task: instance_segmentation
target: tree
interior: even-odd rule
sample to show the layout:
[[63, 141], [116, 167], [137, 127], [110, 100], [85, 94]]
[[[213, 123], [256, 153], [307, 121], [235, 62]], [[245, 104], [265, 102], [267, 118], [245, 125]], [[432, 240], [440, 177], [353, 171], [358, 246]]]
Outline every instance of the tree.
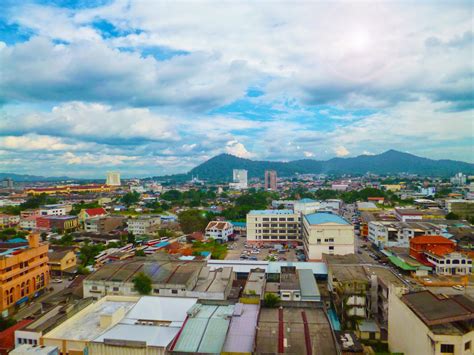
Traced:
[[106, 248], [101, 244], [90, 244], [88, 241], [81, 247], [80, 252], [80, 258], [83, 265], [86, 266], [91, 264], [94, 262], [94, 258], [102, 251]]
[[278, 306], [280, 302], [280, 298], [275, 294], [271, 293], [267, 293], [264, 297], [264, 302], [265, 306], [270, 308], [274, 308]]
[[448, 220], [458, 220], [461, 218], [458, 215], [452, 212], [448, 212], [450, 213], [446, 214], [445, 219]]
[[134, 288], [138, 293], [142, 295], [149, 295], [152, 289], [152, 281], [150, 277], [144, 273], [140, 272], [132, 279], [133, 285], [134, 283]]
[[135, 256], [140, 257], [146, 256], [145, 252], [143, 251], [145, 250], [136, 250], [135, 255]]
[[178, 220], [181, 226], [181, 229], [184, 233], [189, 234], [198, 231], [203, 231], [208, 224], [209, 220], [204, 212], [199, 210], [188, 210], [181, 212], [178, 216]]
[[134, 204], [140, 201], [140, 195], [139, 193], [135, 191], [136, 192], [130, 192], [124, 195], [121, 200], [126, 206], [129, 206]]

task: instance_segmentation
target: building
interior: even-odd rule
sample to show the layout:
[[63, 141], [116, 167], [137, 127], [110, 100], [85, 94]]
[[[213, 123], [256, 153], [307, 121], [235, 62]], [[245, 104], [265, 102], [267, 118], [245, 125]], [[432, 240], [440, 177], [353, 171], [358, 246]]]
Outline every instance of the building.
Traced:
[[398, 220], [403, 222], [412, 221], [422, 220], [423, 218], [423, 211], [414, 209], [400, 208], [395, 208], [395, 215]]
[[165, 354], [166, 346], [170, 343], [180, 330], [186, 317], [186, 311], [196, 303], [197, 299], [188, 298], [144, 297], [107, 296], [98, 301], [91, 304], [76, 313], [41, 337], [41, 342], [47, 346], [57, 346], [63, 354], [106, 354], [127, 353], [148, 355], [149, 354]]
[[276, 191], [277, 189], [277, 172], [274, 170], [266, 170], [265, 173], [265, 190], [269, 190]]
[[32, 299], [49, 284], [48, 245], [41, 243], [39, 234], [31, 234], [28, 238], [28, 243], [0, 243], [0, 310], [5, 317], [15, 311], [16, 307]]
[[41, 231], [56, 231], [61, 233], [66, 232], [70, 232], [75, 230], [79, 227], [78, 216], [66, 215], [64, 216], [41, 216], [36, 219], [36, 230]]
[[39, 216], [28, 216], [30, 217], [25, 217], [20, 219], [19, 225], [21, 229], [26, 230], [32, 231], [36, 229], [37, 226], [36, 221]]
[[233, 235], [234, 231], [233, 225], [229, 222], [221, 221], [211, 221], [207, 226], [205, 231], [205, 235], [206, 239], [211, 238], [217, 241], [224, 242], [228, 242], [232, 235]]
[[269, 243], [293, 243], [301, 241], [300, 230], [300, 214], [296, 213], [291, 210], [252, 210], [247, 215], [247, 242], [260, 244]]
[[469, 297], [462, 295], [450, 296], [434, 294], [427, 290], [418, 292], [409, 293], [399, 297], [394, 294], [389, 298], [388, 341], [390, 352], [403, 353], [407, 355], [440, 355], [445, 354], [464, 355], [473, 354], [474, 338], [474, 301]]
[[468, 218], [474, 216], [474, 200], [451, 199], [448, 199], [444, 201], [445, 210], [449, 213], [453, 213], [457, 215], [462, 218]]
[[89, 185], [71, 185], [50, 187], [38, 188], [26, 188], [23, 193], [35, 195], [46, 194], [51, 195], [60, 194], [83, 193], [87, 192], [92, 193], [103, 193], [112, 191], [112, 187], [102, 184], [93, 184]]
[[115, 230], [120, 227], [124, 225], [125, 217], [121, 216], [103, 216], [101, 217], [95, 217], [86, 219], [84, 223], [84, 229], [86, 232], [102, 234], [106, 234]]
[[230, 185], [231, 188], [236, 189], [247, 189], [248, 185], [248, 171], [243, 169], [233, 169], [233, 181]]
[[83, 282], [83, 291], [84, 297], [93, 297], [97, 299], [107, 295], [113, 295], [134, 296], [139, 294], [134, 290], [133, 278], [142, 271], [152, 279], [152, 295], [161, 296], [184, 297], [198, 297], [202, 299], [210, 299], [225, 300], [230, 292], [234, 276], [231, 268], [227, 267], [211, 270], [204, 261], [186, 260], [179, 260], [163, 253], [159, 253], [151, 257], [137, 257], [132, 259], [105, 264], [99, 269], [87, 277]]
[[59, 350], [57, 346], [42, 346], [34, 345], [24, 344], [12, 350], [9, 354], [12, 355], [59, 355]]
[[355, 252], [354, 237], [354, 227], [346, 220], [340, 216], [334, 214], [322, 212], [302, 216], [302, 237], [304, 249], [307, 259], [311, 261], [317, 261], [322, 260], [324, 254], [330, 254], [341, 255], [352, 254]]
[[118, 172], [107, 172], [106, 181], [106, 185], [111, 186], [121, 186], [120, 173]]
[[437, 235], [443, 232], [443, 226], [428, 222], [409, 222], [387, 221], [371, 221], [368, 225], [368, 240], [379, 248], [392, 247], [399, 247], [408, 248], [410, 241], [412, 238], [424, 235]]
[[282, 301], [311, 302], [321, 302], [321, 296], [313, 272], [309, 269], [298, 269], [294, 266], [282, 266], [280, 274], [279, 295]]
[[237, 303], [235, 306], [226, 337], [222, 352], [226, 354], [249, 354], [253, 353], [255, 346], [255, 339], [257, 331], [257, 325], [260, 308], [260, 306], [255, 304], [247, 304]]
[[455, 251], [455, 243], [447, 238], [440, 236], [421, 236], [412, 239], [410, 242], [410, 256], [422, 263], [432, 266], [434, 272], [440, 275], [469, 275], [472, 271], [472, 260], [466, 254]]
[[2, 188], [8, 189], [12, 190], [14, 187], [14, 183], [12, 179], [10, 178], [4, 178], [2, 182]]
[[127, 230], [136, 236], [153, 234], [158, 230], [161, 223], [161, 217], [158, 215], [141, 215], [134, 218], [129, 218], [127, 221]]
[[15, 347], [15, 331], [23, 328], [33, 321], [30, 319], [24, 319], [11, 326], [7, 328], [0, 332], [0, 355], [6, 355], [10, 353]]
[[76, 255], [73, 249], [69, 248], [62, 248], [54, 245], [54, 250], [50, 250], [48, 254], [48, 264], [50, 267], [50, 272], [52, 276], [57, 276], [61, 277], [65, 273], [72, 273], [76, 271], [77, 260]]
[[102, 207], [99, 207], [95, 208], [83, 209], [79, 212], [78, 217], [80, 222], [83, 223], [88, 219], [91, 218], [99, 217], [103, 217], [108, 215], [107, 211], [103, 208]]
[[0, 212], [0, 228], [3, 228], [12, 227], [20, 223], [20, 217], [16, 215], [2, 214]]
[[42, 216], [62, 216], [66, 215], [66, 206], [61, 204], [49, 204], [51, 205], [46, 205], [40, 206], [39, 211], [39, 215]]
[[461, 172], [455, 174], [455, 176], [450, 179], [451, 184], [457, 186], [462, 186], [466, 184], [467, 180], [467, 176], [465, 175]]

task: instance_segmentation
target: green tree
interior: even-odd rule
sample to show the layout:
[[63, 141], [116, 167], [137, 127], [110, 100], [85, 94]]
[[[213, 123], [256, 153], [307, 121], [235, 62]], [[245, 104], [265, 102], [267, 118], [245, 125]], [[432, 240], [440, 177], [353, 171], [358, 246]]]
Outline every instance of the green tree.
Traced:
[[135, 204], [140, 201], [140, 195], [139, 193], [135, 191], [136, 192], [130, 192], [124, 195], [121, 199], [121, 200], [127, 207], [131, 205]]
[[192, 233], [198, 231], [203, 231], [208, 224], [209, 220], [205, 212], [198, 210], [188, 210], [181, 212], [178, 216], [178, 220], [181, 226], [182, 231], [187, 234]]
[[458, 215], [452, 212], [448, 212], [450, 213], [446, 214], [445, 219], [448, 220], [458, 220], [461, 218]]
[[152, 281], [150, 277], [144, 273], [140, 272], [132, 279], [133, 285], [134, 283], [134, 288], [138, 293], [142, 295], [149, 295], [152, 289]]
[[136, 250], [135, 255], [135, 256], [140, 257], [146, 256], [145, 252], [143, 251], [145, 250]]
[[16, 324], [16, 320], [15, 320], [12, 318], [4, 318], [4, 317], [0, 315], [0, 331], [2, 331]]
[[82, 263], [82, 265], [86, 266], [88, 265], [92, 265], [96, 256], [105, 249], [105, 246], [101, 244], [91, 244], [87, 241], [80, 249], [80, 259]]
[[280, 302], [280, 298], [276, 295], [272, 293], [266, 293], [264, 297], [264, 304], [265, 306], [270, 308], [274, 308], [278, 306]]

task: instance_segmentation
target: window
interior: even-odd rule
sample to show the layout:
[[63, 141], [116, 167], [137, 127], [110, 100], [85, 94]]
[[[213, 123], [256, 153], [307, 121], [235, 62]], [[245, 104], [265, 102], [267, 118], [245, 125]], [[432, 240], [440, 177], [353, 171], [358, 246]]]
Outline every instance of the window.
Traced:
[[113, 291], [115, 292], [119, 291], [119, 287], [113, 287]]
[[454, 345], [452, 344], [441, 344], [441, 353], [454, 353]]
[[334, 250], [334, 246], [329, 246], [329, 250], [332, 251]]
[[465, 352], [466, 350], [470, 350], [471, 348], [471, 341], [469, 341], [465, 343], [464, 346], [464, 347]]
[[178, 292], [179, 291], [174, 289], [172, 290], [171, 291], [172, 294], [177, 294]]

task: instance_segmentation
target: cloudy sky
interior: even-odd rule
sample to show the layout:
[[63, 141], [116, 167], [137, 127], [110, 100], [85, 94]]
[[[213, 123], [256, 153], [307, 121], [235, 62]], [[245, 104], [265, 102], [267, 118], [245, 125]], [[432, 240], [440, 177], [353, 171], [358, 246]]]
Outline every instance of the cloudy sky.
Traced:
[[96, 1], [74, 0], [30, 1], [0, 0], [0, 172], [99, 177], [109, 170], [118, 170], [125, 176], [144, 176], [183, 172], [213, 156], [225, 152], [252, 159], [289, 160], [307, 158], [322, 159], [380, 153], [388, 149], [396, 149], [436, 159], [446, 158], [474, 162], [473, 141], [474, 132], [473, 7], [470, 1], [365, 2], [275, 1], [170, 1], [138, 0]]

